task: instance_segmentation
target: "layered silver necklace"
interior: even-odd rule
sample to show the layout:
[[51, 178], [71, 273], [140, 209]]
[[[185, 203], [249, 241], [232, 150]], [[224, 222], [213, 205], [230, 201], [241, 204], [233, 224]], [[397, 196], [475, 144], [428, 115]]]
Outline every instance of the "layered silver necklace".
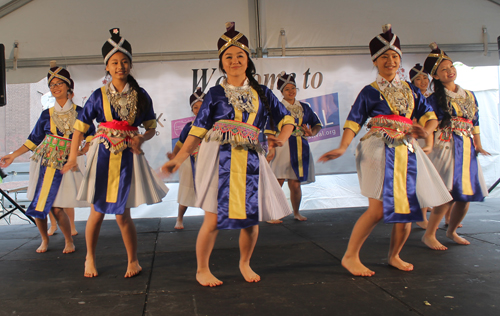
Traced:
[[76, 110], [73, 106], [68, 110], [63, 112], [61, 111], [54, 111], [52, 115], [52, 119], [58, 130], [65, 135], [69, 136], [69, 135], [73, 133], [74, 129], [73, 127], [76, 120], [77, 114]]
[[110, 103], [122, 121], [128, 121], [133, 123], [137, 112], [137, 108], [138, 96], [137, 92], [133, 89], [125, 89], [121, 92], [117, 92], [117, 91], [108, 86], [106, 90], [107, 95]]
[[283, 99], [282, 103], [284, 104], [286, 108], [290, 111], [291, 115], [294, 119], [303, 118], [304, 114], [303, 112], [303, 108], [299, 101], [295, 100], [296, 101], [292, 104], [291, 104], [284, 99]]
[[252, 89], [249, 83], [248, 79], [246, 79], [243, 86], [239, 87], [232, 85], [227, 83], [227, 79], [225, 79], [222, 84], [221, 84], [225, 91], [225, 94], [228, 99], [229, 103], [234, 107], [241, 111], [245, 111], [249, 113], [255, 113], [256, 111], [253, 104], [254, 97], [252, 91]]

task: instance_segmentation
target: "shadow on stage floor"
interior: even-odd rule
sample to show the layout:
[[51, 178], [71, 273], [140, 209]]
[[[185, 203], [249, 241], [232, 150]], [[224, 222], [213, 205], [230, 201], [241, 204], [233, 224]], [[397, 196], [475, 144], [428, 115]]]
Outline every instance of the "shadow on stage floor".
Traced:
[[184, 231], [174, 231], [175, 218], [137, 219], [139, 259], [144, 271], [133, 279], [124, 279], [127, 256], [116, 221], [104, 221], [97, 249], [99, 277], [92, 279], [83, 278], [83, 266], [85, 255], [84, 222], [76, 222], [80, 234], [74, 238], [77, 250], [74, 254], [62, 254], [64, 239], [60, 232], [52, 237], [48, 253], [40, 254], [34, 252], [40, 242], [37, 228], [32, 225], [0, 226], [0, 315], [260, 315], [500, 315], [500, 204], [497, 198], [481, 203], [473, 203], [459, 233], [472, 242], [470, 246], [460, 246], [446, 239], [444, 229], [438, 231], [437, 236], [449, 249], [443, 252], [429, 250], [420, 241], [423, 231], [415, 226], [402, 253], [402, 258], [416, 265], [414, 272], [402, 272], [388, 266], [386, 257], [392, 225], [378, 224], [361, 251], [362, 261], [377, 273], [371, 278], [352, 277], [341, 267], [340, 262], [354, 223], [365, 208], [306, 211], [308, 222], [298, 222], [289, 217], [280, 225], [261, 224], [259, 240], [252, 260], [252, 268], [263, 277], [261, 283], [249, 284], [244, 281], [238, 270], [238, 231], [221, 231], [212, 254], [211, 267], [214, 274], [224, 281], [224, 285], [216, 288], [204, 288], [195, 281], [196, 262], [194, 249], [197, 233], [203, 217], [186, 217]]

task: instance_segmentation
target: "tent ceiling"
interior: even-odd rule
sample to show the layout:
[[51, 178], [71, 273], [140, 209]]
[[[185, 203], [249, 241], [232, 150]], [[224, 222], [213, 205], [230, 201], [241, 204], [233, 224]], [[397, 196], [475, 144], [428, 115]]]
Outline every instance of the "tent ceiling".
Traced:
[[[368, 54], [367, 44], [372, 37], [381, 31], [381, 24], [392, 23], [394, 32], [399, 35], [405, 53], [426, 53], [430, 42], [434, 41], [449, 52], [468, 52], [473, 56], [468, 63], [472, 65], [487, 65], [498, 64], [496, 37], [500, 35], [500, 6], [490, 0], [419, 0], [382, 0], [378, 1], [358, 0], [311, 0], [307, 1], [273, 0], [217, 0], [209, 1], [187, 0], [129, 0], [125, 6], [122, 0], [65, 0], [44, 0], [31, 2], [0, 18], [0, 40], [6, 47], [8, 83], [29, 81], [13, 71], [14, 42], [19, 41], [18, 71], [23, 68], [41, 67], [46, 68], [51, 59], [56, 59], [61, 65], [101, 63], [100, 50], [103, 43], [109, 36], [108, 29], [119, 26], [123, 36], [132, 42], [135, 62], [217, 58], [216, 41], [224, 29], [224, 23], [229, 20], [236, 22], [236, 28], [248, 36], [252, 50], [257, 50], [256, 3], [259, 7], [260, 41], [264, 54], [273, 57], [281, 56], [283, 39], [287, 56], [300, 56], [362, 54]], [[487, 29], [487, 46], [483, 45], [483, 26]], [[485, 46], [490, 53], [484, 56]], [[0, 0], [0, 5], [10, 1]], [[282, 29], [286, 35], [279, 36]], [[28, 0], [13, 0], [19, 2]]]

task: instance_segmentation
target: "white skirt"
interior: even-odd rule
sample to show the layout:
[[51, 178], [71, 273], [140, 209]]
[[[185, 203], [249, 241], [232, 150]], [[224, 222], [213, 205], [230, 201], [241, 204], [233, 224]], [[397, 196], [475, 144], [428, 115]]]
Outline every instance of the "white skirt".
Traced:
[[[454, 148], [454, 139], [452, 136], [450, 142], [446, 142], [439, 139], [439, 137], [435, 137], [435, 141], [433, 149], [429, 156], [430, 159], [434, 165], [444, 183], [449, 191], [453, 190], [454, 163], [455, 165], [454, 156], [455, 151]], [[478, 170], [478, 178], [480, 186], [483, 196], [488, 196], [488, 189], [486, 185], [480, 164], [477, 162]]]
[[[383, 199], [382, 195], [385, 175], [385, 143], [378, 137], [372, 136], [358, 144], [356, 151], [356, 166], [362, 195], [382, 201]], [[417, 165], [416, 194], [421, 208], [438, 206], [453, 200], [449, 191], [441, 180], [436, 169], [430, 160], [420, 147], [417, 142], [413, 139], [412, 144], [415, 150]]]
[[[90, 205], [85, 201], [78, 201], [77, 196], [83, 177], [82, 170], [85, 171], [85, 156], [77, 156], [78, 171], [70, 171], [63, 175], [62, 178], [57, 195], [52, 206], [62, 208], [89, 207]], [[27, 191], [27, 200], [33, 200], [39, 178], [41, 163], [41, 159], [38, 163], [30, 159], [30, 164], [29, 183]]]
[[188, 157], [182, 164], [179, 169], [179, 181], [178, 196], [177, 201], [180, 205], [187, 206], [196, 207], [196, 194], [195, 190], [193, 174], [193, 170], [190, 157]]
[[[203, 140], [198, 155], [196, 168], [204, 172], [196, 172], [195, 179], [197, 194], [197, 199], [196, 206], [201, 208], [205, 211], [212, 213], [217, 214], [218, 199], [217, 201], [219, 178], [219, 143], [215, 141], [207, 142]], [[276, 220], [292, 214], [292, 211], [288, 204], [286, 197], [263, 154], [258, 154], [259, 160], [259, 172], [258, 199], [259, 221], [265, 221]]]
[[[291, 164], [289, 143], [287, 140], [282, 147], [277, 147], [275, 150], [276, 154], [270, 164], [271, 168], [277, 179], [285, 179], [298, 180], [297, 176], [294, 171]], [[305, 184], [315, 182], [315, 172], [314, 161], [311, 150], [309, 150], [309, 161], [308, 176], [307, 180], [300, 183]]]
[[[161, 202], [163, 197], [167, 195], [168, 189], [164, 183], [155, 173], [149, 165], [144, 155], [133, 154], [133, 170], [130, 189], [125, 208], [132, 208], [144, 204], [153, 204]], [[90, 148], [87, 154], [87, 168], [84, 174], [82, 183], [77, 198], [80, 200], [85, 200], [92, 204], [94, 200], [95, 186], [99, 147], [99, 143], [94, 139], [91, 143]]]

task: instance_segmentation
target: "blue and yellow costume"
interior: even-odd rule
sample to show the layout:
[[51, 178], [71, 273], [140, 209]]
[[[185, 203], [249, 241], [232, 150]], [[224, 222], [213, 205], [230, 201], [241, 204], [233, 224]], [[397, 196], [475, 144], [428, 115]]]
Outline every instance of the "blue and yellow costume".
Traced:
[[[445, 184], [450, 191], [454, 201], [462, 201], [466, 202], [475, 201], [482, 201], [488, 194], [487, 189], [478, 160], [473, 140], [473, 135], [480, 133], [479, 124], [479, 114], [477, 101], [473, 92], [458, 87], [458, 91], [455, 93], [447, 91], [448, 112], [451, 116], [449, 124], [443, 128], [439, 128], [435, 134], [435, 143], [433, 151], [430, 155], [431, 160], [440, 174]], [[436, 95], [432, 94], [428, 99], [435, 111], [440, 122], [446, 113], [437, 105]]]
[[[195, 169], [196, 164], [195, 164], [198, 153], [199, 147], [196, 151], [190, 155], [189, 159], [186, 159], [181, 166], [179, 170], [179, 182], [178, 197], [177, 201], [180, 205], [187, 206], [196, 206], [196, 195], [194, 183]], [[181, 148], [186, 140], [192, 127], [193, 121], [187, 123], [182, 130], [177, 143], [176, 142], [176, 147]]]
[[[296, 125], [292, 134], [288, 140], [287, 145], [280, 148], [276, 148], [276, 155], [271, 164], [271, 168], [278, 179], [290, 179], [297, 180], [304, 183], [310, 183], [315, 181], [314, 166], [314, 162], [310, 148], [309, 143], [304, 135], [302, 125], [307, 124], [312, 128], [315, 126], [322, 126], [320, 120], [307, 103], [297, 101], [292, 105], [285, 100], [281, 101], [291, 113]], [[274, 131], [266, 130], [266, 134], [273, 134]]]
[[[48, 109], [44, 110], [24, 145], [34, 153], [30, 169], [30, 186], [28, 190], [28, 198], [33, 200], [26, 211], [28, 215], [44, 220], [52, 207], [82, 207], [88, 205], [76, 202], [76, 194], [80, 184], [82, 176], [80, 170], [69, 172], [63, 175], [60, 171], [67, 160], [69, 155], [73, 133], [71, 126], [83, 109], [68, 100], [62, 109], [56, 111], [56, 107], [61, 108], [58, 104]], [[90, 143], [95, 132], [95, 127], [91, 123], [84, 134], [85, 140]], [[80, 158], [80, 169], [85, 165]]]
[[435, 179], [437, 173], [432, 164], [410, 133], [414, 117], [423, 127], [428, 120], [436, 119], [436, 115], [419, 90], [411, 84], [400, 80], [397, 75], [390, 83], [379, 75], [376, 81], [364, 88], [358, 96], [349, 114], [344, 127], [350, 129], [357, 134], [365, 122], [370, 118], [368, 125], [369, 131], [362, 139], [358, 146], [356, 156], [358, 173], [362, 195], [383, 201], [384, 215], [384, 221], [388, 223], [422, 221], [421, 207], [442, 205], [451, 199], [446, 189], [440, 179]]
[[128, 89], [128, 83], [122, 93], [127, 93], [128, 106], [120, 108], [113, 106], [110, 97], [116, 93], [111, 83], [93, 92], [86, 103], [75, 124], [75, 129], [83, 133], [87, 131], [94, 119], [100, 124], [88, 154], [87, 169], [78, 197], [94, 204], [95, 211], [108, 214], [122, 214], [125, 208], [135, 207], [145, 203], [150, 204], [159, 203], [168, 191], [164, 184], [154, 173], [149, 166], [143, 154], [133, 154], [129, 147], [131, 139], [138, 134], [138, 126], [142, 125], [148, 130], [156, 127], [156, 121], [152, 101], [146, 91], [140, 88], [146, 97], [150, 107], [146, 113], [137, 113], [134, 101], [129, 101], [136, 90]]
[[[196, 185], [198, 206], [206, 211], [218, 214], [218, 229], [239, 229], [257, 225], [259, 220], [278, 219], [291, 213], [285, 197], [264, 156], [263, 151], [258, 141], [258, 135], [261, 129], [265, 128], [267, 119], [270, 115], [280, 130], [283, 125], [295, 123], [290, 113], [267, 87], [261, 86], [269, 103], [270, 113], [261, 101], [256, 91], [250, 87], [247, 80], [243, 87], [235, 87], [225, 83], [210, 89], [206, 96], [190, 131], [189, 135], [204, 139], [201, 145], [197, 160]], [[237, 104], [236, 98], [246, 104], [243, 107]]]

